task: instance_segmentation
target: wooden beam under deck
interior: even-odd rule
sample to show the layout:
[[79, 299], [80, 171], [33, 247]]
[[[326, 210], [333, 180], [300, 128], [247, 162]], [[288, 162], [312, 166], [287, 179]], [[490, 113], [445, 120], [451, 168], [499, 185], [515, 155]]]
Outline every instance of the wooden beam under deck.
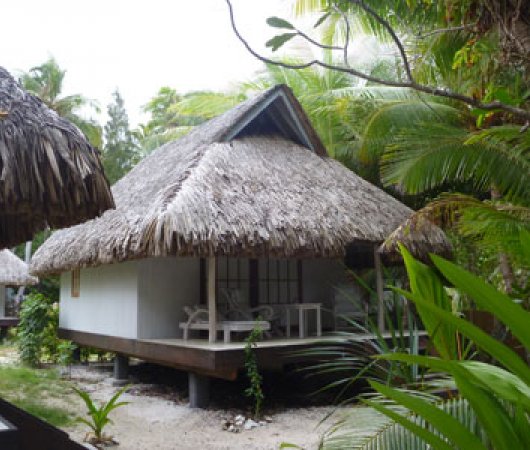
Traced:
[[[227, 380], [236, 380], [239, 370], [244, 369], [244, 342], [220, 343], [209, 343], [207, 339], [202, 340], [162, 339], [134, 339], [110, 336], [60, 328], [59, 337], [70, 340], [80, 345], [118, 353], [150, 362]], [[275, 369], [280, 370], [284, 364], [296, 361], [288, 354], [294, 350], [300, 350], [314, 345], [317, 339], [300, 340], [296, 339], [276, 340], [259, 342], [256, 351], [259, 367], [266, 369]]]
[[[134, 339], [117, 337], [60, 328], [59, 336], [64, 339], [68, 339], [82, 345], [123, 354], [150, 362], [200, 374], [228, 380], [235, 380], [240, 370], [244, 368], [244, 352], [245, 342], [232, 342], [226, 344], [222, 342], [209, 343], [207, 339], [192, 339], [185, 341], [181, 339]], [[319, 343], [325, 342], [334, 343], [348, 340], [344, 337], [329, 335], [330, 336], [289, 339], [272, 339], [259, 342], [255, 350], [260, 368], [271, 370], [281, 370], [284, 365], [301, 362], [310, 358], [291, 355], [293, 352], [315, 347]], [[375, 339], [373, 335], [367, 334], [354, 337], [360, 342]]]

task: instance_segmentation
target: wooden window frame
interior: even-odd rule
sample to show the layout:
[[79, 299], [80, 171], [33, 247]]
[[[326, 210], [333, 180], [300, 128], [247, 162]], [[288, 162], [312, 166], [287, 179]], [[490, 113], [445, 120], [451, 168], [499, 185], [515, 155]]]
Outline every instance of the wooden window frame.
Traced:
[[76, 268], [71, 271], [71, 297], [74, 298], [78, 298], [80, 295], [80, 268]]

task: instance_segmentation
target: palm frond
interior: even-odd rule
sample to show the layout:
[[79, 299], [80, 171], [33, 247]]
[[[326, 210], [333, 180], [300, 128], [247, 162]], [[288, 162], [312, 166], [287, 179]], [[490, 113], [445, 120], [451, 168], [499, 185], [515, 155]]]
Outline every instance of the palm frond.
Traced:
[[[410, 130], [429, 122], [440, 122], [457, 125], [461, 119], [459, 111], [447, 105], [433, 102], [425, 102], [417, 99], [401, 101], [388, 99], [385, 104], [378, 108], [372, 115], [367, 123], [360, 150], [360, 156], [364, 162], [377, 162], [388, 146]], [[401, 91], [385, 90], [384, 94], [391, 92], [395, 95], [406, 95], [410, 93]], [[367, 91], [364, 95], [369, 95], [371, 91]]]
[[417, 194], [443, 185], [449, 182], [471, 181], [478, 192], [489, 190], [493, 184], [505, 195], [529, 198], [530, 186], [527, 181], [530, 177], [530, 166], [526, 154], [514, 149], [508, 145], [484, 145], [484, 141], [475, 141], [467, 131], [461, 127], [445, 123], [431, 123], [421, 124], [399, 132], [383, 154], [381, 172], [384, 184], [399, 184], [407, 193]]
[[[321, 445], [322, 450], [352, 449], [357, 450], [428, 450], [432, 448], [413, 433], [392, 419], [369, 409], [356, 408], [338, 422], [325, 433]], [[485, 432], [477, 420], [476, 414], [466, 400], [462, 398], [454, 398], [446, 400], [440, 400], [436, 398], [423, 396], [423, 400], [428, 400], [438, 407], [443, 412], [458, 420], [462, 426], [480, 439], [485, 447], [488, 443]], [[383, 403], [386, 407], [390, 407], [417, 425], [432, 432], [434, 431], [431, 425], [423, 418], [407, 410], [396, 409], [392, 403]], [[380, 398], [370, 400], [381, 402]]]
[[246, 98], [243, 94], [229, 94], [218, 92], [197, 92], [188, 94], [180, 99], [180, 100], [169, 108], [169, 112], [182, 116], [198, 117], [205, 121], [221, 114], [238, 104]]

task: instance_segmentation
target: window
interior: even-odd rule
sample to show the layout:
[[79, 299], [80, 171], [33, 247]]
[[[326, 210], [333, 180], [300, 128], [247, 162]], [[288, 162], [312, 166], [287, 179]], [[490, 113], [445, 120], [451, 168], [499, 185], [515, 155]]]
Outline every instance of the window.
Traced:
[[283, 304], [300, 302], [300, 282], [301, 262], [296, 260], [278, 259], [268, 259], [264, 260], [260, 260], [258, 272], [259, 276], [259, 304]]
[[[296, 303], [302, 301], [302, 260], [282, 259], [255, 259], [224, 257], [216, 257], [216, 294], [217, 304], [221, 311], [228, 306], [227, 304], [226, 291], [237, 291], [241, 304], [255, 307], [261, 304], [277, 304]], [[199, 290], [200, 304], [207, 305], [207, 259], [201, 258], [200, 263]]]
[[244, 304], [248, 304], [249, 292], [249, 264], [248, 259], [227, 257], [219, 257], [217, 260], [217, 266], [216, 293], [218, 305], [222, 308], [226, 306], [226, 293], [229, 291], [237, 291], [240, 301]]
[[77, 268], [71, 272], [71, 297], [75, 298], [79, 297], [80, 293], [80, 270], [81, 269]]

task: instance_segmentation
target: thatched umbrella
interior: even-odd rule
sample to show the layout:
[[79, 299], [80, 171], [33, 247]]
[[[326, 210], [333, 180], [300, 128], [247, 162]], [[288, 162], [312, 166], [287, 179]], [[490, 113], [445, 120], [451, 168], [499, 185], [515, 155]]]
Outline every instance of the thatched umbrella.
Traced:
[[425, 262], [430, 263], [429, 253], [434, 253], [446, 257], [450, 257], [452, 253], [452, 246], [444, 232], [427, 218], [420, 214], [414, 214], [396, 228], [387, 238], [379, 248], [379, 252], [383, 255], [385, 260], [391, 262], [401, 262], [402, 258], [399, 250], [398, 243], [404, 245], [413, 256]]
[[8, 72], [0, 66], [0, 249], [31, 239], [34, 233], [47, 227], [58, 228], [72, 225], [100, 215], [106, 210], [114, 207], [113, 199], [96, 149], [91, 146], [78, 128], [52, 111], [39, 99], [23, 90]]
[[33, 285], [38, 283], [38, 278], [29, 274], [28, 265], [10, 251], [6, 249], [0, 251], [0, 285], [9, 286], [18, 286]]

